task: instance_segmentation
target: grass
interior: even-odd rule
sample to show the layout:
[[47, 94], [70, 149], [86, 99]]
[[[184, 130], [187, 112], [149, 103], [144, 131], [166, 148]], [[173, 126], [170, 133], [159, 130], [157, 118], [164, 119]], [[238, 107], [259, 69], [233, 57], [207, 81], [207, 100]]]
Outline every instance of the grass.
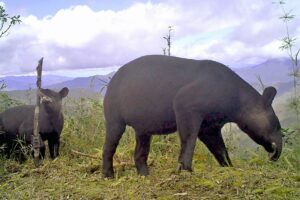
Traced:
[[[166, 136], [154, 136], [152, 140], [151, 151], [149, 156], [150, 176], [146, 177], [137, 176], [133, 162], [134, 140], [134, 131], [128, 127], [119, 144], [114, 160], [116, 178], [112, 180], [102, 179], [101, 170], [101, 162], [102, 147], [105, 133], [102, 104], [98, 101], [83, 98], [78, 101], [72, 103], [73, 107], [65, 111], [66, 120], [62, 136], [61, 156], [55, 160], [44, 159], [42, 167], [36, 169], [30, 157], [26, 163], [21, 165], [12, 160], [0, 159], [0, 199], [148, 199], [256, 199], [300, 199], [300, 149], [299, 137], [295, 137], [293, 141], [286, 145], [279, 161], [275, 163], [268, 161], [266, 152], [243, 137], [236, 128], [227, 126], [224, 130], [225, 138], [234, 167], [230, 168], [224, 168], [220, 167], [204, 145], [199, 142], [197, 144], [193, 161], [194, 172], [190, 173], [183, 171], [179, 174], [175, 172], [179, 148], [178, 136], [174, 134]], [[90, 155], [90, 157], [78, 155], [74, 150]]]

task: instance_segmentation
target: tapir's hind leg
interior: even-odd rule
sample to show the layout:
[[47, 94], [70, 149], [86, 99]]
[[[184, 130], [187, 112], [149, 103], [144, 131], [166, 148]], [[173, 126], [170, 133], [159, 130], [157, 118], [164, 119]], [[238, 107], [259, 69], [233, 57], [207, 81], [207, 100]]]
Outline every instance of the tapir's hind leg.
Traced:
[[198, 135], [198, 137], [207, 147], [214, 156], [218, 162], [221, 166], [232, 166], [232, 164], [225, 146], [221, 133], [221, 127], [217, 125], [211, 124], [206, 124], [204, 123], [201, 127], [201, 129]]
[[113, 165], [113, 157], [115, 153], [117, 146], [122, 135], [125, 130], [126, 125], [123, 123], [115, 123], [117, 122], [112, 123], [106, 122], [106, 133], [105, 142], [103, 148], [103, 156], [102, 154], [103, 162], [103, 167], [102, 165], [103, 170], [102, 172], [105, 178], [106, 177], [112, 177], [114, 176]]
[[136, 143], [134, 159], [138, 174], [143, 175], [145, 176], [149, 174], [147, 163], [148, 154], [149, 154], [151, 140], [151, 136], [149, 135], [136, 133]]

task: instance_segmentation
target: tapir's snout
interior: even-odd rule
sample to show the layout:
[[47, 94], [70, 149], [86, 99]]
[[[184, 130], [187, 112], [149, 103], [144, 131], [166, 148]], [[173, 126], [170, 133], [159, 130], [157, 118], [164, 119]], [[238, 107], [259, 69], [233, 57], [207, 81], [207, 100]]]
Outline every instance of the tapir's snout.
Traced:
[[276, 137], [271, 144], [272, 146], [272, 152], [269, 153], [269, 157], [271, 161], [277, 161], [279, 158], [281, 154], [282, 150], [282, 133], [279, 131], [276, 135]]
[[39, 95], [41, 99], [41, 103], [44, 102], [49, 102], [49, 103], [53, 102], [52, 98], [46, 95], [40, 90], [38, 90], [38, 95]]

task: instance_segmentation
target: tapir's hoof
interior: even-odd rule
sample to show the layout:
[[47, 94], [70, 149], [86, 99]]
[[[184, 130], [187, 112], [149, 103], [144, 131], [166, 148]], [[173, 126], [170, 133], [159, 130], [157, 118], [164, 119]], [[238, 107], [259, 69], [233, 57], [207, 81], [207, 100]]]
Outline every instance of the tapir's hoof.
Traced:
[[180, 170], [185, 170], [191, 172], [193, 171], [191, 166], [186, 166], [182, 163], [178, 163], [176, 170], [176, 173], [180, 173], [182, 171]]
[[114, 178], [114, 172], [112, 171], [105, 171], [107, 172], [103, 172], [103, 178], [112, 179]]
[[34, 159], [34, 163], [35, 167], [37, 167], [41, 166], [41, 162], [42, 163], [39, 157], [35, 158]]
[[137, 173], [141, 176], [148, 176], [149, 175], [149, 171], [147, 167], [148, 166], [145, 166], [141, 167], [137, 169]]
[[176, 170], [176, 173], [180, 173], [182, 169], [182, 163], [178, 163]]

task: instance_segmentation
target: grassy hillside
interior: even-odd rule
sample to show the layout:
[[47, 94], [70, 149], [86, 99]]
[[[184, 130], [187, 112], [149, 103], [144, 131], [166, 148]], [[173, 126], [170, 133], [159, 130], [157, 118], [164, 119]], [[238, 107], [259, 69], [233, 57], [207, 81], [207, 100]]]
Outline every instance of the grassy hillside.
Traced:
[[[153, 137], [149, 159], [150, 171], [150, 177], [141, 177], [137, 175], [133, 162], [133, 155], [135, 139], [133, 130], [129, 127], [124, 134], [117, 150], [114, 161], [116, 178], [112, 180], [103, 179], [101, 173], [101, 160], [102, 146], [105, 133], [102, 104], [97, 100], [86, 98], [74, 101], [67, 100], [68, 109], [65, 110], [66, 119], [62, 137], [61, 156], [53, 161], [46, 158], [40, 168], [35, 169], [31, 157], [26, 163], [21, 165], [12, 160], [0, 159], [0, 199], [300, 199], [300, 162], [300, 146], [299, 137], [289, 137], [290, 141], [285, 146], [282, 156], [279, 161], [275, 163], [268, 161], [267, 154], [264, 150], [249, 139], [233, 125], [223, 128], [224, 136], [234, 167], [230, 168], [224, 168], [220, 167], [204, 145], [198, 141], [193, 161], [194, 173], [182, 172], [178, 175], [175, 171], [179, 149], [179, 142], [176, 134]], [[80, 152], [86, 155], [78, 154]]]

